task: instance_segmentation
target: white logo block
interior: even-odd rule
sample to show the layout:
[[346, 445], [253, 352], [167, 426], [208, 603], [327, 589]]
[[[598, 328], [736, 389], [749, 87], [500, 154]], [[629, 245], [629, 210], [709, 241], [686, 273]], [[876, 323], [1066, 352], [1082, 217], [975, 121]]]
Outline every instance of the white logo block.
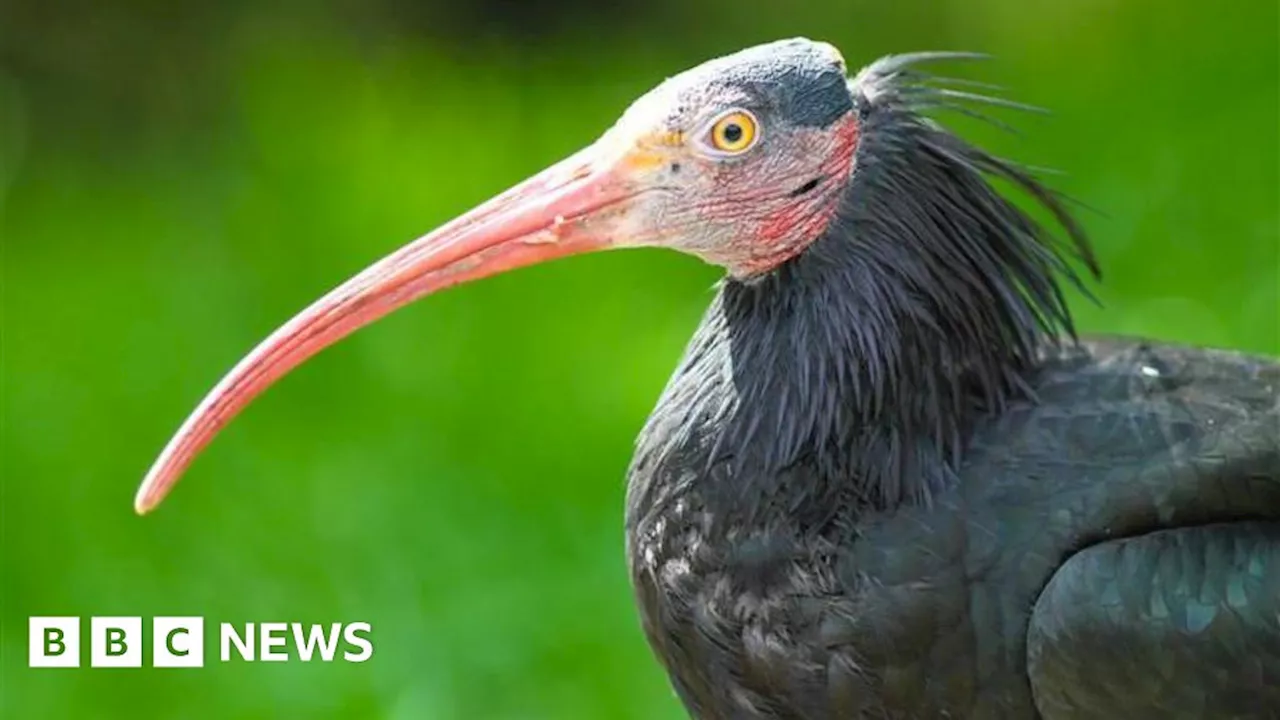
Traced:
[[202, 617], [154, 617], [153, 622], [153, 647], [152, 666], [157, 667], [204, 667], [204, 625]]
[[80, 617], [29, 617], [29, 667], [79, 667], [80, 659]]
[[90, 638], [91, 658], [91, 667], [142, 667], [142, 617], [92, 617]]

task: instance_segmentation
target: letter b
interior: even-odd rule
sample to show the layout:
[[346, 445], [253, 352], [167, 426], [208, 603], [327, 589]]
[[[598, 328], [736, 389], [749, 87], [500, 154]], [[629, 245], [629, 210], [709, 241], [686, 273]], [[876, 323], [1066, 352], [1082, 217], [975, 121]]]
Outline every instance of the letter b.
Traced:
[[142, 622], [140, 617], [92, 617], [91, 622], [91, 667], [141, 667], [142, 663], [141, 643], [142, 639]]
[[76, 617], [29, 617], [29, 667], [78, 667], [80, 662], [80, 647], [79, 643], [80, 619]]

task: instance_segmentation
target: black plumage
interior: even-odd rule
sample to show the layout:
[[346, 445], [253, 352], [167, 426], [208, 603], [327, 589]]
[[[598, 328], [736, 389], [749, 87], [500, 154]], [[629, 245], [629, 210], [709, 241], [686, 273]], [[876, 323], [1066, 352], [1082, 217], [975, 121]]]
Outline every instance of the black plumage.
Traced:
[[[1280, 718], [1280, 367], [1262, 358], [1119, 338], [1076, 341], [1060, 283], [1081, 286], [1070, 259], [1097, 268], [1083, 233], [1056, 195], [1024, 170], [974, 147], [925, 117], [922, 111], [980, 97], [941, 88], [916, 70], [919, 61], [946, 58], [943, 54], [882, 59], [849, 83], [862, 131], [852, 174], [833, 225], [804, 252], [765, 276], [724, 282], [637, 443], [627, 506], [628, 553], [645, 629], [687, 708], [701, 720], [859, 718]], [[1062, 243], [991, 186], [993, 174], [1025, 190], [1060, 222], [1068, 241]]]

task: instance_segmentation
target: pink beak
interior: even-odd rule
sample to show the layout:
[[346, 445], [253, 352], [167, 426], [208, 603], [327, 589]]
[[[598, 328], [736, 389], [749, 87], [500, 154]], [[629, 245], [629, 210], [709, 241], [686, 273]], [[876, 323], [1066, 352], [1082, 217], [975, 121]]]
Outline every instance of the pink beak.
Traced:
[[635, 152], [608, 159], [599, 142], [527, 180], [371, 265], [296, 315], [254, 348], [202, 400], [165, 447], [141, 484], [135, 499], [135, 510], [142, 515], [155, 507], [176, 483], [193, 459], [233, 417], [278, 379], [326, 347], [395, 310], [423, 296], [462, 283], [560, 257], [609, 248], [615, 243], [612, 234], [637, 192], [629, 171], [644, 165], [647, 159]]

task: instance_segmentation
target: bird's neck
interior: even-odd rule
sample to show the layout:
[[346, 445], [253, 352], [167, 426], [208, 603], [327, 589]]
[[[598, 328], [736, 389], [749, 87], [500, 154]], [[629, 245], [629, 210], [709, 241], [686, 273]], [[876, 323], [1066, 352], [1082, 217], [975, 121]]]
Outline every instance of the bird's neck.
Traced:
[[[1066, 249], [987, 183], [983, 172], [1001, 175], [1030, 192], [1062, 220], [1082, 256], [1092, 263], [1083, 236], [1056, 199], [1031, 177], [905, 112], [900, 117], [867, 115], [859, 165], [831, 225], [802, 254], [750, 281], [725, 280], [640, 438], [631, 474], [629, 517], [632, 522], [696, 505], [716, 520], [747, 527], [778, 522], [821, 524], [839, 513], [889, 508], [925, 500], [952, 481], [967, 439], [978, 419], [1027, 393], [1043, 345], [1074, 331], [1058, 281], [1079, 282], [1064, 260]], [[888, 136], [875, 123], [893, 124], [893, 150], [875, 147]]]
[[980, 406], [967, 386], [965, 363], [945, 336], [885, 300], [900, 292], [885, 275], [863, 268], [816, 262], [808, 254], [781, 271], [751, 283], [728, 280], [722, 286], [641, 437], [632, 479], [654, 485], [631, 490], [648, 496], [632, 500], [655, 507], [689, 498], [722, 521], [742, 525], [768, 523], [772, 517], [821, 525], [835, 509], [886, 508], [921, 500], [948, 484], [954, 460]]

